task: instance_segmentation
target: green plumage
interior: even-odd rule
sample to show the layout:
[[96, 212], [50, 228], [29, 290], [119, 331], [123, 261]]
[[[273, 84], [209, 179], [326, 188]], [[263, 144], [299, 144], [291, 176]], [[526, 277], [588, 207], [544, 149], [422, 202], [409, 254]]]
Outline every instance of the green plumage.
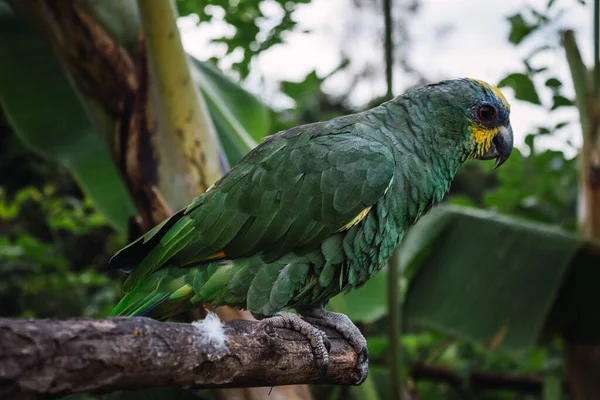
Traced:
[[[473, 127], [488, 128], [484, 122], [473, 119], [472, 106], [486, 101], [498, 108], [497, 126], [508, 122], [508, 110], [493, 89], [473, 80], [463, 79], [428, 86], [412, 91], [367, 111], [322, 122], [300, 126], [271, 136], [253, 150], [209, 190], [183, 209], [116, 254], [109, 265], [131, 272], [122, 289], [127, 293], [110, 315], [146, 315], [163, 320], [198, 302], [246, 308], [258, 316], [270, 316], [284, 308], [300, 309], [323, 304], [332, 296], [363, 284], [384, 265], [408, 228], [445, 195], [460, 164], [476, 153], [478, 144], [473, 135]], [[215, 259], [211, 256], [222, 252], [226, 257]]]

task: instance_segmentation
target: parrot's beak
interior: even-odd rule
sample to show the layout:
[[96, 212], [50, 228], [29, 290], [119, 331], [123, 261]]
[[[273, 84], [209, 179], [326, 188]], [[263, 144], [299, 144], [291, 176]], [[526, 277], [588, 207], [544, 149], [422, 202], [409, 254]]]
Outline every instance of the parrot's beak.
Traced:
[[513, 148], [513, 135], [512, 128], [509, 124], [509, 127], [501, 126], [498, 132], [492, 140], [489, 150], [478, 159], [485, 160], [496, 159], [494, 170], [500, 166], [508, 159], [512, 152]]

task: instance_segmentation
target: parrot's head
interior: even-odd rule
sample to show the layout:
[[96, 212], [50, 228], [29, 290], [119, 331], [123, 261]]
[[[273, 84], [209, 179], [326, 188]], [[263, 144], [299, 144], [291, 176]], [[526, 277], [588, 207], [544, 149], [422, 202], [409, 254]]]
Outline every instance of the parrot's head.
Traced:
[[457, 142], [464, 153], [464, 159], [495, 160], [495, 169], [504, 163], [512, 153], [513, 145], [513, 134], [510, 122], [510, 106], [506, 99], [497, 87], [477, 79], [464, 78], [444, 81], [428, 86], [436, 93], [431, 97], [437, 97], [441, 106], [448, 106], [445, 117], [453, 122], [447, 125], [452, 127], [444, 133]]
[[470, 132], [472, 138], [473, 148], [472, 157], [483, 160], [496, 159], [494, 169], [503, 164], [509, 157], [512, 152], [513, 146], [513, 133], [510, 121], [510, 105], [497, 87], [480, 80], [471, 79], [470, 81], [474, 83], [474, 90], [475, 94], [473, 103], [469, 105], [468, 117], [471, 121]]

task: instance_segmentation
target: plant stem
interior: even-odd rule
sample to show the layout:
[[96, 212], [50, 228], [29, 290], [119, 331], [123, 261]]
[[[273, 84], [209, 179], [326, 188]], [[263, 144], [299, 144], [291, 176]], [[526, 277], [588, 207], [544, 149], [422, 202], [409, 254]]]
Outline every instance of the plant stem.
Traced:
[[396, 249], [393, 254], [388, 264], [388, 308], [389, 328], [390, 366], [390, 392], [393, 399], [401, 400], [403, 397], [403, 383], [401, 365], [401, 309], [399, 291], [399, 283], [401, 266], [400, 263], [399, 249]]
[[588, 71], [583, 61], [576, 41], [572, 30], [568, 30], [563, 33], [563, 43], [572, 78], [575, 91], [576, 103], [580, 116], [580, 122], [582, 127], [584, 144], [590, 142], [591, 136], [592, 120], [592, 106], [590, 103], [590, 87], [588, 77]]
[[543, 391], [542, 396], [543, 400], [561, 400], [562, 396], [562, 381], [560, 377], [554, 375], [550, 375], [545, 378], [543, 385]]
[[600, 0], [595, 0], [594, 3], [594, 91], [596, 99], [600, 100]]
[[[595, 183], [598, 177], [598, 126], [599, 118], [597, 106], [600, 93], [598, 89], [600, 82], [600, 53], [599, 0], [594, 1], [594, 66], [592, 82], [588, 76], [588, 70], [582, 60], [574, 35], [573, 31], [566, 31], [563, 36], [563, 42], [575, 89], [577, 107], [579, 111], [583, 137], [583, 145], [579, 154], [578, 230], [582, 238], [596, 240], [600, 238], [600, 191]], [[600, 359], [597, 355], [600, 346], [594, 345], [582, 345], [565, 337], [564, 352], [567, 379], [569, 383], [569, 391], [570, 397], [582, 400], [596, 399], [599, 393], [597, 371], [600, 364]]]
[[153, 105], [157, 114], [158, 126], [157, 145], [163, 150], [161, 154], [164, 169], [163, 176], [159, 177], [161, 189], [170, 207], [176, 209], [186, 206], [191, 199], [202, 193], [223, 175], [223, 170], [220, 157], [221, 151], [217, 135], [203, 98], [196, 86], [192, 75], [188, 57], [183, 47], [177, 25], [177, 10], [173, 0], [138, 0], [139, 10], [145, 37], [151, 74]]
[[393, 97], [393, 92], [392, 88], [393, 84], [393, 46], [392, 35], [391, 0], [384, 0], [383, 5], [384, 16], [385, 32], [385, 54], [386, 76], [386, 81], [387, 89], [386, 96], [388, 99]]

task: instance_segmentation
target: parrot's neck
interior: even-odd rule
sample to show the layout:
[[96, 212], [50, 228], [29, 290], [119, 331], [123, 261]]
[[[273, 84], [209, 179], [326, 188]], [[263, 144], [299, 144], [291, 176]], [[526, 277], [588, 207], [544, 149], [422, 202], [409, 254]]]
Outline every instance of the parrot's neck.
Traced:
[[[449, 141], [434, 132], [431, 124], [414, 115], [410, 115], [411, 106], [388, 102], [364, 114], [361, 122], [372, 127], [361, 131], [372, 139], [385, 143], [394, 153], [396, 168], [393, 179], [385, 195], [377, 204], [371, 218], [358, 225], [354, 235], [348, 233], [346, 247], [354, 249], [347, 256], [354, 261], [349, 263], [344, 274], [346, 284], [352, 286], [360, 286], [385, 264], [410, 227], [444, 197], [462, 161], [460, 157], [461, 152], [451, 150]], [[370, 243], [368, 255], [369, 263], [368, 268], [356, 268], [355, 264], [364, 265], [363, 243]], [[376, 235], [371, 234], [373, 229], [377, 231]], [[369, 222], [375, 227], [371, 229]]]
[[[440, 126], [433, 121], [427, 121], [423, 118], [423, 114], [417, 111], [418, 104], [413, 101], [397, 101], [384, 103], [378, 113], [378, 119], [384, 123], [383, 132], [395, 153], [396, 163], [396, 174], [397, 178], [390, 189], [390, 194], [399, 198], [399, 204], [405, 207], [404, 212], [394, 213], [399, 228], [402, 232], [412, 225], [434, 205], [441, 201], [450, 188], [451, 183], [465, 158], [463, 149], [456, 148], [455, 143], [445, 136], [453, 132], [437, 132], [433, 126]], [[445, 124], [447, 130], [452, 128]]]
[[[453, 148], [452, 141], [432, 127], [440, 125], [424, 120], [422, 112], [415, 110], [416, 103], [408, 100], [405, 104], [394, 101], [383, 104], [360, 115], [360, 123], [368, 126], [372, 129], [361, 129], [361, 133], [371, 139], [386, 144], [394, 154], [396, 162], [396, 171], [387, 191], [370, 214], [371, 218], [366, 218], [346, 235], [344, 249], [353, 249], [346, 254], [351, 261], [343, 275], [344, 279], [344, 286], [359, 286], [363, 284], [385, 264], [410, 227], [444, 197], [462, 161], [463, 149]], [[366, 258], [369, 266], [363, 269]], [[369, 250], [364, 254], [365, 242]], [[447, 128], [448, 124], [441, 124]]]

